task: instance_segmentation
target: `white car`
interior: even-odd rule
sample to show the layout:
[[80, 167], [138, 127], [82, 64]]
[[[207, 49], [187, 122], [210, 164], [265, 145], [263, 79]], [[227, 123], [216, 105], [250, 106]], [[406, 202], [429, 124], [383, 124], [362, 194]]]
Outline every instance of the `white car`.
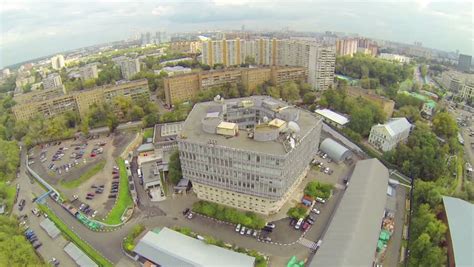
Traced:
[[271, 223], [267, 223], [266, 226], [267, 227], [273, 229], [276, 227], [275, 224]]
[[240, 234], [243, 235], [244, 235], [246, 231], [246, 227], [244, 226], [243, 226], [240, 231]]
[[294, 227], [296, 230], [299, 230], [302, 224], [303, 220], [303, 218], [300, 218], [297, 222]]
[[314, 209], [313, 207], [312, 212], [314, 212], [314, 213], [319, 215], [320, 214], [320, 210], [319, 210], [315, 208]]
[[193, 213], [189, 213], [187, 217], [188, 219], [192, 219], [193, 217]]
[[39, 210], [36, 208], [35, 207], [32, 211], [33, 214], [38, 217], [40, 216]]
[[241, 224], [238, 224], [235, 229], [236, 232], [240, 232]]
[[323, 204], [325, 203], [325, 199], [319, 198], [321, 197], [316, 197], [316, 201]]

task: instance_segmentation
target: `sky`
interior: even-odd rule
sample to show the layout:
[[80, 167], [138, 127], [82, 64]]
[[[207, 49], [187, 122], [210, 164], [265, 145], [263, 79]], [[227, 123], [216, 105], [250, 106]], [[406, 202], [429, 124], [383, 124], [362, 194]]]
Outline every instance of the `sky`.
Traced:
[[0, 67], [64, 51], [107, 42], [127, 39], [140, 32], [153, 31], [180, 32], [184, 31], [240, 29], [242, 25], [251, 30], [279, 30], [287, 26], [290, 30], [319, 32], [330, 31], [353, 33], [368, 37], [410, 43], [417, 41], [422, 42], [424, 46], [449, 51], [458, 50], [462, 53], [473, 55], [474, 45], [474, 34], [473, 1], [461, 0], [440, 0], [436, 1], [424, 0], [345, 0], [273, 0], [183, 0], [168, 1], [92, 0], [7, 0], [0, 0]]

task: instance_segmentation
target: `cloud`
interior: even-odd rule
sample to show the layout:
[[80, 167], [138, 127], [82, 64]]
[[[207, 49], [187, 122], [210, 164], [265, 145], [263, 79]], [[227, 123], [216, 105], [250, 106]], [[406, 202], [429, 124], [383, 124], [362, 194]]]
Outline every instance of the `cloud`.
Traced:
[[169, 15], [171, 10], [173, 9], [169, 6], [162, 6], [163, 5], [153, 8], [151, 14], [155, 16], [160, 16]]

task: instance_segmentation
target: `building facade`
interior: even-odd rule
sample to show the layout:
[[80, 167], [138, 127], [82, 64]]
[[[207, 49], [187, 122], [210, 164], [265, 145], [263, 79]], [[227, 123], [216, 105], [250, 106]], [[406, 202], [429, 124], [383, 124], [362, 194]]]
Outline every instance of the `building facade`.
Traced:
[[184, 53], [198, 53], [201, 51], [202, 43], [203, 42], [197, 41], [178, 41], [170, 43], [170, 47], [171, 51], [175, 52]]
[[457, 68], [458, 68], [458, 70], [466, 72], [470, 71], [471, 66], [472, 62], [472, 56], [463, 54], [460, 54], [459, 56]]
[[120, 67], [122, 75], [123, 78], [129, 80], [140, 71], [140, 66], [139, 59], [137, 58], [133, 59], [124, 57], [122, 57], [115, 59], [115, 61]]
[[336, 54], [339, 56], [353, 56], [356, 52], [357, 54], [358, 44], [358, 40], [356, 39], [341, 39], [336, 41]]
[[86, 80], [99, 78], [98, 77], [98, 72], [97, 65], [92, 63], [82, 67], [79, 70], [79, 74], [82, 80]]
[[42, 84], [43, 82], [43, 88], [46, 90], [57, 88], [62, 88], [62, 81], [60, 75], [57, 73], [53, 73], [49, 75], [48, 74], [47, 78], [43, 79]]
[[216, 64], [221, 64], [225, 66], [235, 66], [244, 63], [254, 64], [268, 66], [281, 66], [304, 67], [308, 70], [308, 82], [312, 85], [314, 89], [321, 90], [327, 89], [333, 85], [335, 65], [335, 59], [336, 51], [334, 46], [327, 46], [314, 42], [303, 40], [290, 40], [266, 39], [242, 40], [237, 38], [232, 40], [209, 40], [203, 42], [202, 53], [202, 63], [212, 66]]
[[271, 68], [252, 68], [230, 69], [215, 71], [198, 72], [189, 74], [180, 75], [176, 75], [164, 79], [164, 87], [166, 103], [172, 105], [179, 102], [192, 100], [199, 92], [199, 91], [222, 86], [226, 84], [242, 84], [246, 90], [250, 93], [254, 92], [258, 86], [266, 82], [271, 82], [276, 86], [288, 81], [305, 81], [307, 76], [307, 69], [300, 67], [273, 67]]
[[396, 147], [398, 143], [403, 142], [407, 139], [410, 133], [412, 125], [408, 121], [406, 118], [394, 118], [385, 124], [374, 125], [371, 129], [368, 141], [371, 144], [381, 151], [386, 152], [391, 150]]
[[255, 96], [246, 98], [223, 100], [217, 97], [214, 101], [196, 104], [186, 120], [178, 137], [178, 142], [183, 178], [189, 179], [198, 198], [245, 210], [266, 214], [272, 214], [278, 212], [305, 176], [309, 168], [309, 164], [317, 151], [323, 121], [307, 111], [292, 107], [283, 102], [267, 97]]
[[40, 114], [47, 118], [57, 116], [65, 113], [69, 111], [76, 112], [83, 118], [87, 115], [91, 105], [100, 103], [113, 101], [118, 96], [130, 97], [135, 101], [141, 99], [149, 99], [150, 94], [147, 80], [143, 79], [130, 82], [92, 88], [88, 90], [65, 93], [61, 89], [41, 90], [13, 97], [17, 103], [12, 109], [14, 115], [17, 120], [28, 120]]
[[57, 55], [51, 58], [51, 65], [54, 70], [59, 70], [65, 67], [65, 63], [64, 56], [62, 55]]
[[396, 61], [400, 63], [405, 63], [409, 64], [410, 62], [410, 58], [408, 57], [396, 54], [382, 53], [379, 56], [379, 58], [392, 61]]

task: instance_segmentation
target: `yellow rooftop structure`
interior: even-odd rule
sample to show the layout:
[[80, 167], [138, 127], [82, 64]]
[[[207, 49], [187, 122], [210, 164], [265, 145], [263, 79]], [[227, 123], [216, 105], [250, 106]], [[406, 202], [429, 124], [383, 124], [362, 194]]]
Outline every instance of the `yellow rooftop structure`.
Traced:
[[268, 123], [271, 126], [279, 128], [283, 127], [286, 123], [285, 121], [277, 118], [274, 119]]
[[221, 122], [217, 127], [217, 131], [216, 129], [217, 134], [228, 136], [235, 136], [238, 132], [238, 126], [236, 123], [226, 122]]

